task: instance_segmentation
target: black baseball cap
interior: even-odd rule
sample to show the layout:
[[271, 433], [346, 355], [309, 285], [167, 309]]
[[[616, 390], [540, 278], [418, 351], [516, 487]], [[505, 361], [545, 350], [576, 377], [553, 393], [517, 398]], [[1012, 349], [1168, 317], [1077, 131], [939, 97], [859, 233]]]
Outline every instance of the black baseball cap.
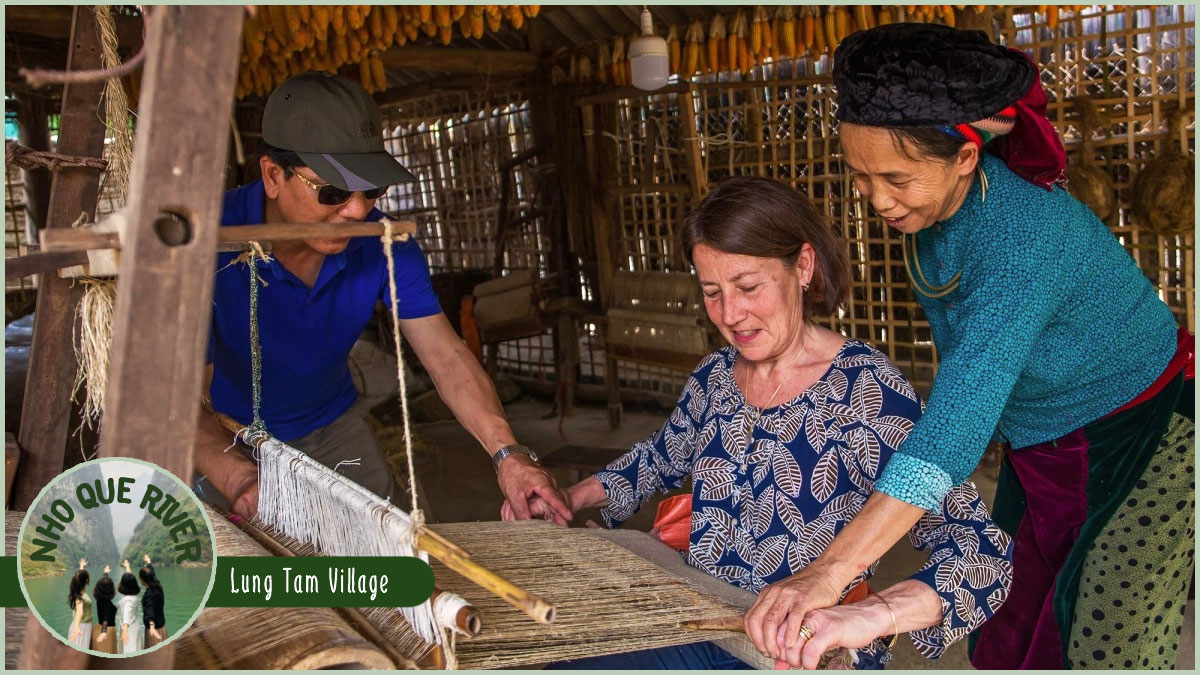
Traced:
[[346, 191], [362, 191], [417, 179], [385, 150], [382, 128], [382, 116], [374, 100], [358, 83], [330, 73], [311, 71], [290, 78], [272, 92], [266, 104], [262, 124], [263, 138], [266, 143], [279, 149], [293, 152], [324, 181]]

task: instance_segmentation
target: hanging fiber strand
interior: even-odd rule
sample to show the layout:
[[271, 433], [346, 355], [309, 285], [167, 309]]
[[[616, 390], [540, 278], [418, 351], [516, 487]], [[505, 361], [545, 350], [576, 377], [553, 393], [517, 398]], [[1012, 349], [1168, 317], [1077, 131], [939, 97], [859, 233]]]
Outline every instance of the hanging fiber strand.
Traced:
[[107, 385], [108, 368], [112, 341], [112, 326], [116, 297], [116, 286], [109, 281], [85, 277], [77, 280], [85, 285], [86, 289], [77, 307], [74, 327], [73, 344], [78, 365], [72, 392], [73, 401], [79, 402], [78, 395], [83, 388], [81, 429], [85, 426], [91, 430], [99, 420], [104, 408], [104, 396]]
[[[111, 142], [107, 150], [110, 160], [105, 179], [111, 190], [118, 208], [125, 205], [127, 195], [128, 181], [133, 154], [133, 136], [130, 124], [130, 114], [126, 92], [119, 77], [111, 77], [107, 80], [104, 94], [107, 132]], [[111, 69], [121, 65], [117, 51], [118, 39], [111, 6], [97, 5], [95, 11], [101, 40], [102, 58], [105, 67]]]

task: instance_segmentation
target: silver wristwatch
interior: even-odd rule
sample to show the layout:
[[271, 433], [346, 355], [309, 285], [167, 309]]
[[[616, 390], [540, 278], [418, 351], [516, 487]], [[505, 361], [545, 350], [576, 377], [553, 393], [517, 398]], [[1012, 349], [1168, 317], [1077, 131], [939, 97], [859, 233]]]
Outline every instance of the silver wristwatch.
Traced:
[[518, 444], [514, 444], [501, 447], [492, 457], [493, 468], [498, 472], [500, 464], [504, 459], [514, 454], [521, 454], [529, 456], [535, 463], [538, 459], [532, 448]]

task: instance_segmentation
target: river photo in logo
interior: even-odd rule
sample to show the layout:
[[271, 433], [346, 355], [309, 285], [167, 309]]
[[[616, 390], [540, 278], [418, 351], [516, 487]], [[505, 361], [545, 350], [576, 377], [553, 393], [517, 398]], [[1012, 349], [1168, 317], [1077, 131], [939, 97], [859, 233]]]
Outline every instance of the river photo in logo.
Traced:
[[172, 474], [149, 462], [120, 458], [106, 458], [83, 463], [52, 480], [29, 509], [21, 527], [18, 577], [29, 608], [48, 631], [76, 649], [101, 656], [118, 657], [142, 654], [172, 640], [192, 624], [211, 590], [214, 578], [213, 531], [204, 509], [186, 484]]

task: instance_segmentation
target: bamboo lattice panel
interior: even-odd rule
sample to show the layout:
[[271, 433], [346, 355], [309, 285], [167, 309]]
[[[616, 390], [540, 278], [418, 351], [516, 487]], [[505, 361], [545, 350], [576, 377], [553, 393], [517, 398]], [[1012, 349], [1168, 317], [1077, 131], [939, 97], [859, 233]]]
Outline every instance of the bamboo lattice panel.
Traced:
[[[1044, 27], [1044, 17], [1022, 8], [1006, 9], [1001, 35], [1007, 44], [1027, 50], [1042, 66], [1042, 82], [1050, 100], [1049, 115], [1064, 138], [1068, 151], [1076, 150], [1083, 135], [1070, 99], [1085, 96], [1109, 115], [1112, 125], [1094, 133], [1095, 163], [1108, 172], [1117, 191], [1119, 214], [1108, 224], [1154, 284], [1181, 324], [1195, 331], [1194, 233], [1190, 226], [1183, 235], [1160, 235], [1130, 220], [1130, 189], [1137, 172], [1147, 161], [1162, 155], [1171, 144], [1194, 155], [1195, 67], [1195, 6], [1127, 6], [1121, 11], [1095, 6], [1062, 18], [1055, 32]], [[1187, 111], [1179, 137], [1168, 139], [1168, 115], [1175, 106]]]
[[[801, 189], [815, 201], [848, 244], [855, 280], [846, 309], [831, 321], [831, 327], [875, 345], [897, 363], [920, 391], [928, 393], [938, 361], [927, 322], [909, 285], [898, 240], [855, 192], [841, 163], [827, 56], [815, 62], [803, 60], [759, 66], [749, 78], [725, 74], [693, 84], [695, 119], [704, 180], [709, 185], [736, 174], [772, 176]], [[1096, 142], [1097, 158], [1110, 170], [1122, 209], [1111, 227], [1185, 326], [1194, 331], [1194, 235], [1165, 236], [1152, 233], [1128, 219], [1128, 190], [1139, 167], [1166, 148], [1167, 111], [1173, 104], [1194, 111], [1194, 8], [1189, 6], [1131, 7], [1119, 12], [1095, 7], [1064, 15], [1056, 32], [1040, 26], [1044, 17], [1016, 7], [1000, 14], [1000, 40], [1029, 51], [1042, 66], [1042, 81], [1051, 100], [1050, 115], [1070, 148], [1080, 140], [1066, 99], [1083, 94], [1111, 109], [1112, 128]], [[613, 262], [619, 269], [687, 272], [671, 238], [691, 204], [686, 154], [690, 139], [683, 137], [678, 94], [654, 94], [635, 98], [613, 99], [612, 129], [602, 142], [616, 146], [618, 169], [608, 178], [616, 237]], [[1194, 154], [1194, 126], [1190, 113], [1177, 142]], [[622, 385], [637, 386], [637, 380], [622, 378]]]
[[[407, 102], [385, 118], [385, 137], [388, 150], [417, 177], [417, 182], [397, 185], [381, 200], [380, 209], [413, 219], [432, 271], [492, 268], [500, 199], [501, 165], [533, 147], [526, 99], [516, 95], [487, 95], [462, 93], [438, 95]], [[549, 241], [541, 218], [532, 218], [526, 225], [514, 229], [506, 243], [505, 269], [546, 269]], [[513, 168], [508, 206], [510, 219], [530, 214], [538, 186], [536, 160]]]
[[[416, 183], [396, 185], [380, 202], [381, 210], [414, 220], [427, 261], [433, 272], [493, 268], [501, 195], [501, 170], [504, 163], [534, 147], [526, 99], [521, 95], [446, 93], [406, 102], [385, 119], [385, 136], [388, 150], [418, 178]], [[522, 225], [508, 229], [502, 266], [504, 270], [531, 269], [544, 273], [548, 267], [550, 243], [544, 218], [533, 213], [538, 196], [540, 172], [535, 160], [511, 169], [508, 214], [510, 218], [528, 217]], [[498, 363], [503, 371], [543, 378], [553, 378], [554, 357], [549, 333], [499, 344]]]

